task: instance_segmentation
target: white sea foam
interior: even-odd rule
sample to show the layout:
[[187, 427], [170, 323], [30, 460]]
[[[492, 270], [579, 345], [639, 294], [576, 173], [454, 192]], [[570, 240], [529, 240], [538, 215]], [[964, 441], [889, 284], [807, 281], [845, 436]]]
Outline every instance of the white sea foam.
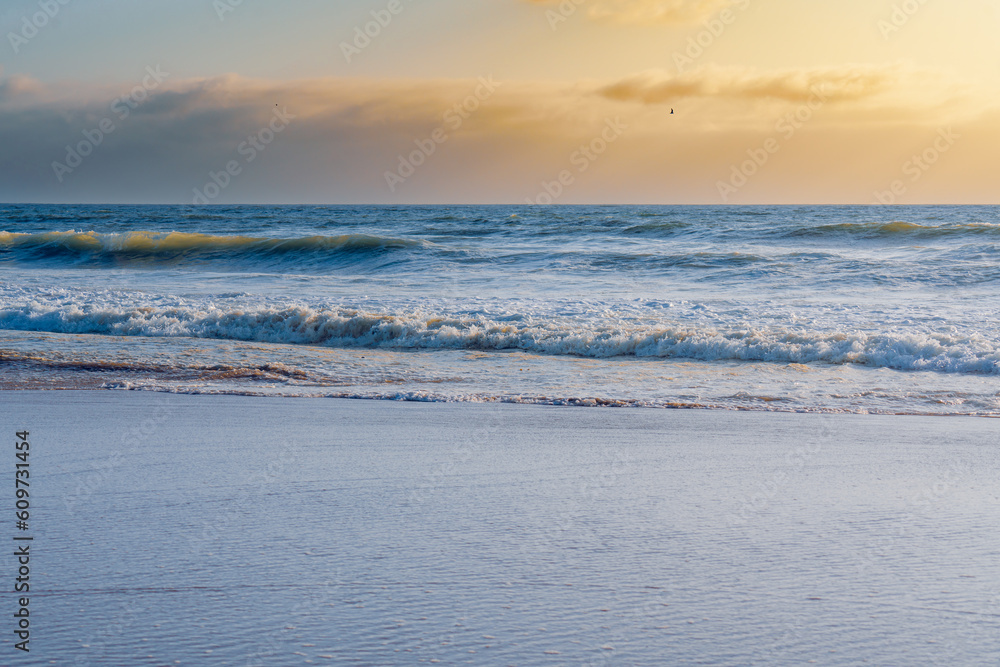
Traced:
[[299, 306], [234, 309], [200, 308], [185, 306], [99, 307], [34, 303], [0, 309], [0, 328], [67, 333], [149, 337], [188, 337], [353, 348], [414, 349], [519, 350], [539, 354], [604, 358], [621, 356], [800, 363], [852, 364], [901, 370], [927, 370], [952, 373], [1000, 374], [1000, 350], [993, 340], [976, 333], [916, 331], [902, 332], [833, 331], [781, 326], [714, 326], [687, 323], [631, 324], [615, 320], [609, 324], [597, 318], [541, 317], [491, 319], [486, 317], [373, 312], [345, 308], [315, 309]]

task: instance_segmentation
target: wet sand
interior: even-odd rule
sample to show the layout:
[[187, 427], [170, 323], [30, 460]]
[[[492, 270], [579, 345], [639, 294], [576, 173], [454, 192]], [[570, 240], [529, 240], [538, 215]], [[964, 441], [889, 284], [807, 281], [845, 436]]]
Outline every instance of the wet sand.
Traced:
[[[105, 665], [492, 664], [502, 665], [995, 664], [1000, 660], [1000, 426], [991, 419], [753, 413], [733, 411], [616, 409], [184, 395], [115, 391], [42, 392], [0, 392], [0, 424], [10, 439], [18, 428], [31, 430], [32, 523], [31, 654], [15, 652], [10, 624], [0, 648], [13, 664]], [[1, 557], [3, 577], [14, 578], [14, 557]]]

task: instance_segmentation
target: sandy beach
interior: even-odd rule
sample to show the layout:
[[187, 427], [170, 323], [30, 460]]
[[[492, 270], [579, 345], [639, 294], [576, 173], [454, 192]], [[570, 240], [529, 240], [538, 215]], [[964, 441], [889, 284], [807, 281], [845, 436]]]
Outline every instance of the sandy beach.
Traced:
[[503, 665], [996, 664], [1000, 651], [1000, 550], [996, 422], [990, 419], [787, 414], [729, 411], [616, 409], [179, 395], [148, 392], [23, 392], [0, 392], [4, 430], [30, 429], [32, 453], [32, 652], [17, 664], [103, 665], [492, 664]]

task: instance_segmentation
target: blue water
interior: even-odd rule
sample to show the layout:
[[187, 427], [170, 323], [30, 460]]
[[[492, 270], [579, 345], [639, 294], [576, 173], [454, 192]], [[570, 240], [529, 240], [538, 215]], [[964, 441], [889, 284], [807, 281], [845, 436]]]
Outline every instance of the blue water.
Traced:
[[7, 387], [136, 388], [191, 392], [235, 392], [452, 400], [484, 400], [625, 405], [669, 405], [792, 410], [990, 414], [999, 413], [1000, 207], [608, 207], [574, 206], [310, 207], [75, 206], [11, 205], [0, 207], [0, 340]]

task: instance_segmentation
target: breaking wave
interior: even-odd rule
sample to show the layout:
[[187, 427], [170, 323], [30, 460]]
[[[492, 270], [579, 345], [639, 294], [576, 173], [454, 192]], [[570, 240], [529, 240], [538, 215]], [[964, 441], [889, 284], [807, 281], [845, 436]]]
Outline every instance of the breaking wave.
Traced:
[[265, 238], [246, 236], [220, 236], [196, 233], [136, 231], [121, 233], [67, 232], [22, 233], [0, 232], [0, 260], [25, 264], [42, 263], [74, 266], [111, 267], [175, 266], [189, 264], [209, 264], [234, 268], [248, 268], [274, 266], [314, 267], [318, 264], [331, 263], [385, 255], [392, 252], [429, 247], [434, 245], [426, 241], [354, 233], [335, 236], [313, 236], [297, 238]]
[[843, 364], [911, 371], [930, 371], [1000, 375], [1000, 351], [994, 341], [976, 334], [814, 331], [776, 326], [714, 327], [699, 325], [615, 325], [578, 319], [527, 317], [499, 321], [483, 316], [432, 316], [368, 312], [345, 308], [319, 310], [303, 307], [230, 309], [178, 307], [105, 308], [35, 304], [0, 310], [0, 328], [60, 333], [150, 337], [187, 337], [335, 347], [416, 350], [453, 349], [494, 351], [517, 350], [539, 354], [602, 358], [616, 357], [677, 358], [710, 361], [748, 361]]

